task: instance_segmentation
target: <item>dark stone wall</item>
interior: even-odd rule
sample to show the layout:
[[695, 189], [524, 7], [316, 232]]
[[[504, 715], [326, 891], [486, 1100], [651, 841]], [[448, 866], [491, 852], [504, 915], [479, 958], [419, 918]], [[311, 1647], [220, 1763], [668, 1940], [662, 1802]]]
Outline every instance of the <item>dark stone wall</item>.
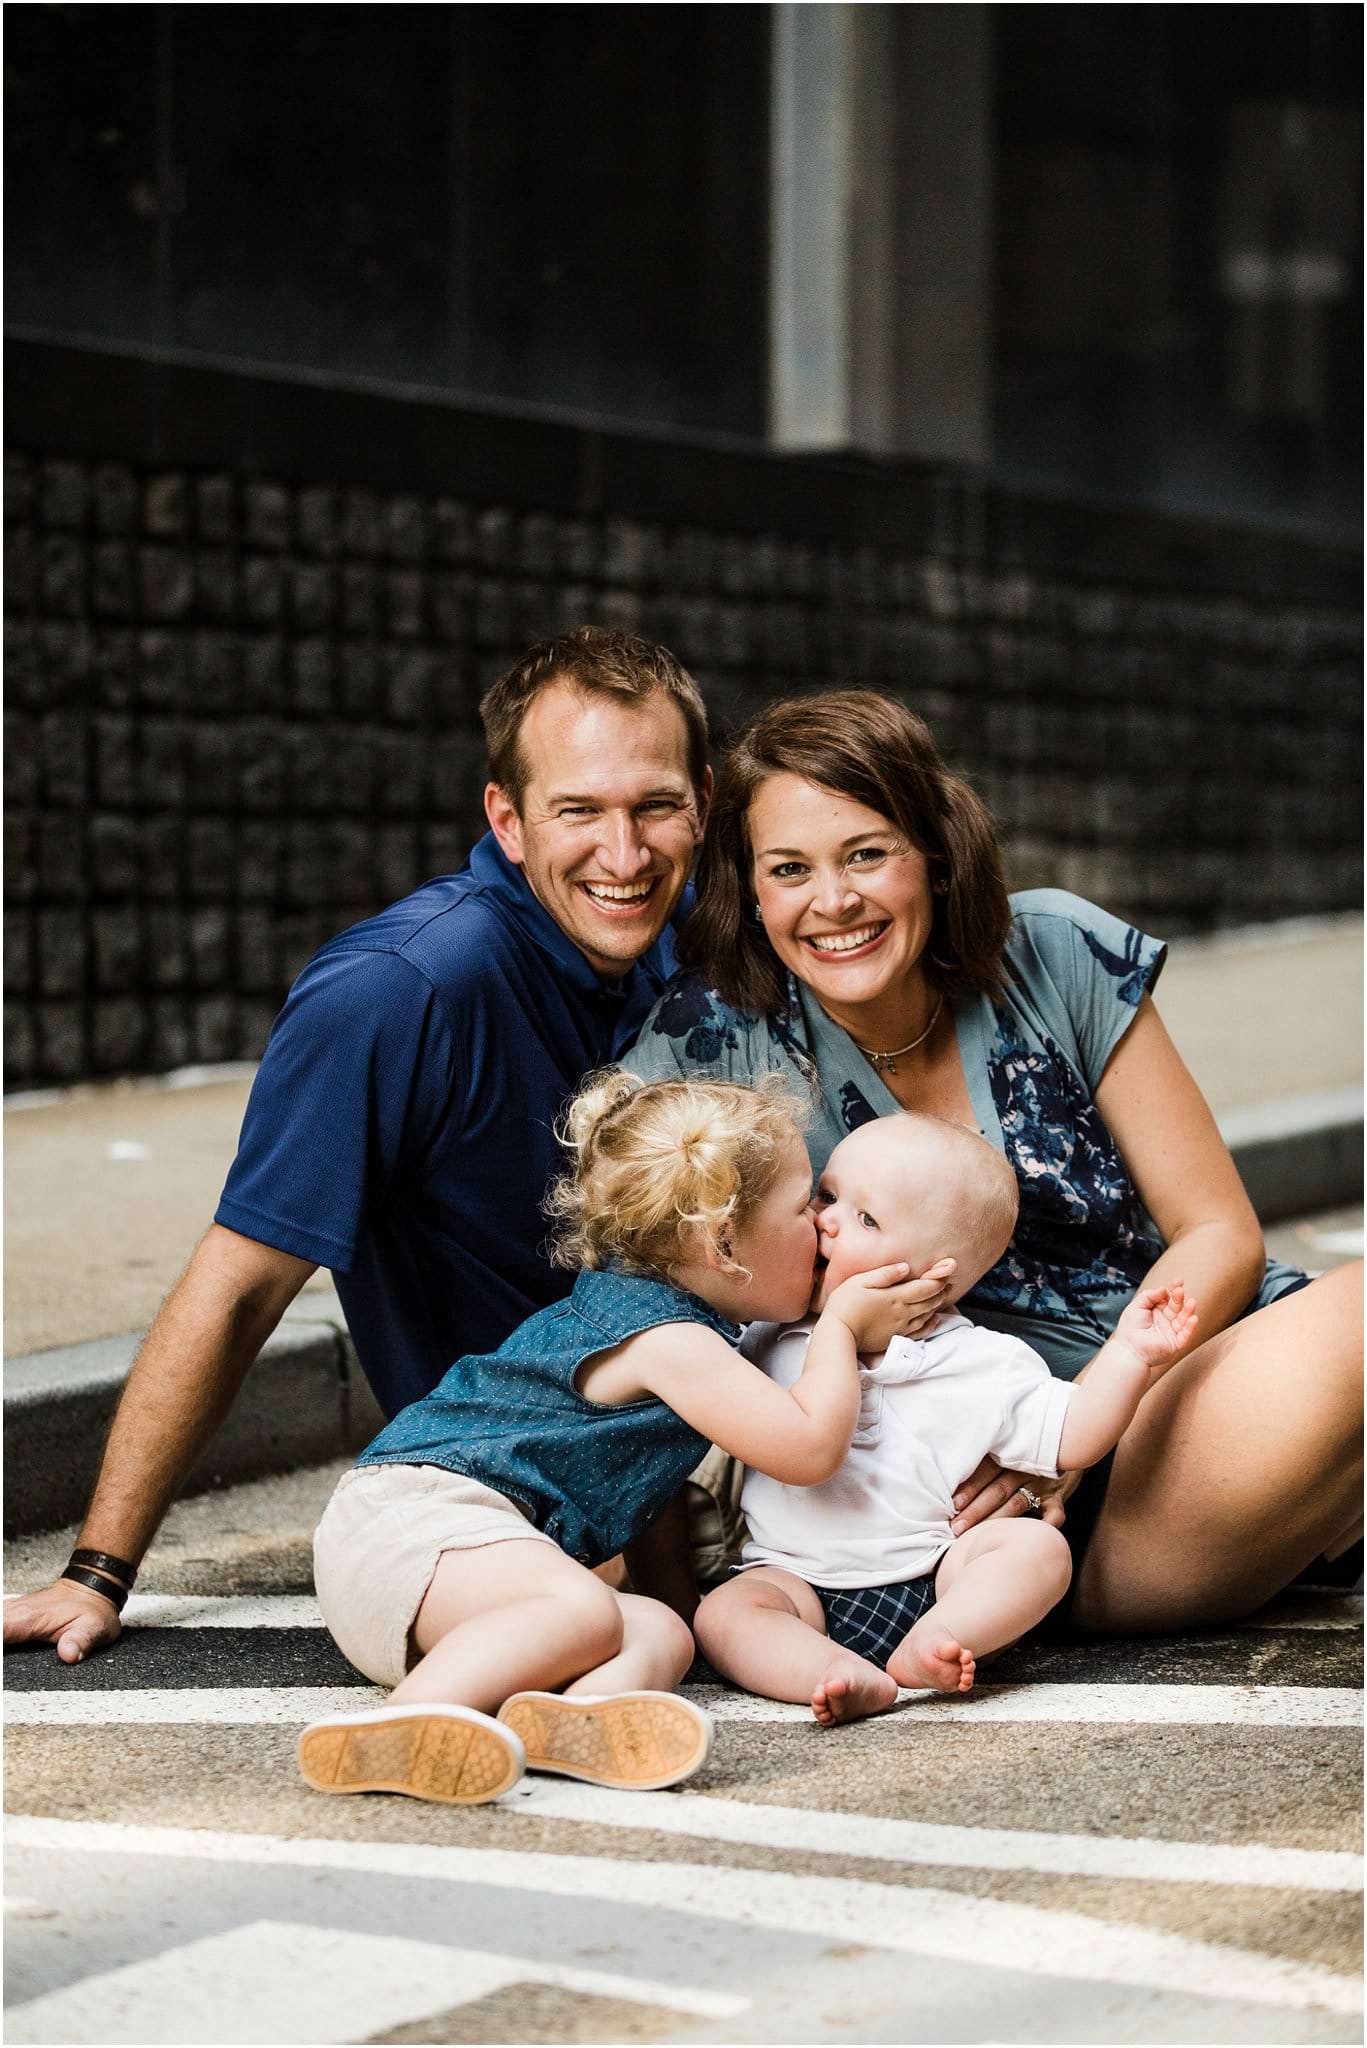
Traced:
[[721, 732], [775, 693], [859, 683], [896, 691], [922, 713], [998, 813], [1013, 886], [1055, 883], [1097, 898], [1164, 933], [1357, 906], [1360, 575], [1356, 552], [1190, 523], [1017, 499], [938, 472], [749, 453], [658, 437], [616, 435], [284, 378], [263, 379], [126, 356], [15, 342], [9, 352], [6, 474], [6, 1077], [14, 1086], [257, 1055], [287, 983], [325, 936], [459, 860], [482, 827], [478, 692], [532, 640], [588, 619], [664, 639], [698, 675]]

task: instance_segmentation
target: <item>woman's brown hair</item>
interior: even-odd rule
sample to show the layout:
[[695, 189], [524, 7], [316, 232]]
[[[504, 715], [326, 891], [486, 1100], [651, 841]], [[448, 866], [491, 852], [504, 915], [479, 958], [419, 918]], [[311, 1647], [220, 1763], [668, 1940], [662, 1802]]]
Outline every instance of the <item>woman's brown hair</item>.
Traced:
[[769, 1016], [784, 1007], [786, 975], [755, 916], [747, 813], [757, 790], [773, 775], [787, 772], [858, 803], [890, 820], [928, 860], [934, 890], [934, 924], [925, 959], [928, 976], [951, 997], [972, 991], [994, 998], [1002, 987], [1004, 948], [1011, 920], [996, 832], [988, 809], [968, 784], [945, 768], [925, 722], [895, 699], [877, 692], [853, 690], [789, 698], [762, 710], [726, 749], [712, 803], [698, 871], [695, 907], [680, 935], [679, 956], [686, 966], [698, 968], [729, 1004], [752, 1013]]

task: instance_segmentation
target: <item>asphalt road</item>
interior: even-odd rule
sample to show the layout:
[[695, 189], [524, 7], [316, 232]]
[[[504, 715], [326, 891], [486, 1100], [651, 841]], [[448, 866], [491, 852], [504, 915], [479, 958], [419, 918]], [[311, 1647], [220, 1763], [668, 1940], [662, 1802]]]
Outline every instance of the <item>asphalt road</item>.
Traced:
[[[124, 1639], [107, 1655], [69, 1671], [44, 1651], [7, 1659], [7, 2038], [12, 2042], [1344, 2042], [1361, 2040], [1360, 1599], [1292, 1594], [1248, 1626], [1209, 1637], [1024, 1649], [1001, 1661], [966, 1702], [911, 1695], [892, 1714], [839, 1731], [702, 1682], [689, 1687], [716, 1715], [718, 1740], [704, 1773], [673, 1792], [631, 1795], [535, 1776], [495, 1806], [458, 1811], [385, 1796], [324, 1800], [294, 1775], [293, 1742], [304, 1719], [372, 1695], [323, 1634], [311, 1593], [308, 1536], [334, 1474], [329, 1470], [245, 1487], [178, 1506], [149, 1558]], [[39, 1583], [68, 1553], [69, 1531], [11, 1546], [8, 1590]]]

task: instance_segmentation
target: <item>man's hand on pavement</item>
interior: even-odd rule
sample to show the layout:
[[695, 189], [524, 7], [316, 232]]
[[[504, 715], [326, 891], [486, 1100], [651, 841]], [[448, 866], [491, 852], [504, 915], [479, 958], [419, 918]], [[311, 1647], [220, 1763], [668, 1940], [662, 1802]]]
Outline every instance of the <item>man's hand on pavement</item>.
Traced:
[[3, 1605], [4, 1639], [6, 1649], [24, 1644], [54, 1643], [60, 1660], [71, 1665], [117, 1640], [123, 1629], [119, 1613], [112, 1601], [67, 1580], [61, 1579], [35, 1592], [7, 1599]]

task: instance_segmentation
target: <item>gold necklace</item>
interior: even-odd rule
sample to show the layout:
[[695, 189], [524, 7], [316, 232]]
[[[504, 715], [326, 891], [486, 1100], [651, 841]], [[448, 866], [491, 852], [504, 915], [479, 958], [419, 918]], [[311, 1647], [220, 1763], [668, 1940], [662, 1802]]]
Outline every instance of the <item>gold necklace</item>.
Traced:
[[902, 1047], [886, 1052], [876, 1052], [854, 1041], [856, 1047], [869, 1062], [876, 1072], [896, 1072], [895, 1062], [921, 1045], [933, 1031], [943, 1007], [944, 998], [942, 994], [928, 1024], [920, 1035]]

